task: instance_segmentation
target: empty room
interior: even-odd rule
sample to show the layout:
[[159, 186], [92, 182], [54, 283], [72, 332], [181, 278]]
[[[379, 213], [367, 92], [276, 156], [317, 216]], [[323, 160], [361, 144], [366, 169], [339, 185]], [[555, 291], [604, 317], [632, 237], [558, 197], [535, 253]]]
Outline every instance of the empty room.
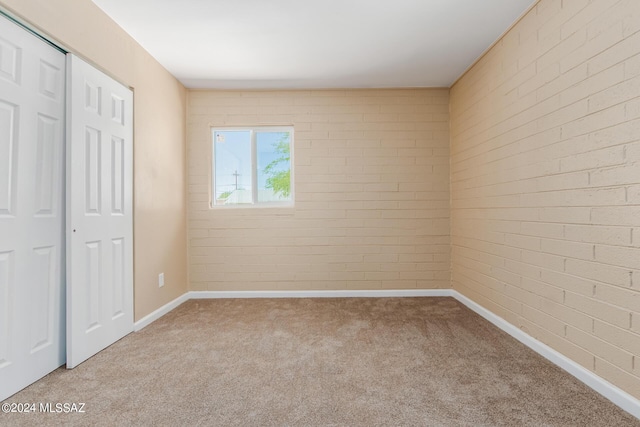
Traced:
[[0, 425], [425, 426], [640, 426], [640, 0], [0, 0]]

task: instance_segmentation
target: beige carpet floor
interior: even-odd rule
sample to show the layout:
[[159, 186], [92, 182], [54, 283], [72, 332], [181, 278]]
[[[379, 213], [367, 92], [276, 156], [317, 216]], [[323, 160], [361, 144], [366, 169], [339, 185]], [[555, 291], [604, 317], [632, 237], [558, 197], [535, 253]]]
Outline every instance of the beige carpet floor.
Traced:
[[59, 369], [6, 401], [11, 402], [86, 403], [84, 414], [62, 414], [42, 413], [0, 414], [0, 425], [34, 425], [263, 426], [640, 426], [640, 422], [451, 298], [351, 298], [347, 299], [253, 299], [189, 301], [140, 332], [130, 335], [71, 371]]

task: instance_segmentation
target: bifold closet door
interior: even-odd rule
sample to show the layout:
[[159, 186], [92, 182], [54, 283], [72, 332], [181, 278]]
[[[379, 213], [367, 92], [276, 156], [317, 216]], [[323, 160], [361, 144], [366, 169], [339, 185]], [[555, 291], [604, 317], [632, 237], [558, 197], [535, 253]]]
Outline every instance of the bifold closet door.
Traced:
[[63, 53], [0, 15], [0, 400], [5, 399], [65, 363], [64, 284], [64, 209], [65, 57]]
[[124, 336], [133, 331], [133, 241], [132, 218], [133, 142], [133, 92], [74, 55], [68, 55], [67, 66], [67, 118], [68, 145], [67, 153], [67, 367], [72, 368]]

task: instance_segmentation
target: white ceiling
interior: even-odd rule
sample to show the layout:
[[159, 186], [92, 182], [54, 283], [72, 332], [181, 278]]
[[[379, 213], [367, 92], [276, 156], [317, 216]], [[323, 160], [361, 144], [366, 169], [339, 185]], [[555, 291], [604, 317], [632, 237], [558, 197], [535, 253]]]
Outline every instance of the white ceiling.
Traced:
[[449, 87], [535, 0], [92, 0], [101, 8], [186, 86], [192, 88], [247, 89], [310, 88], [425, 87]]

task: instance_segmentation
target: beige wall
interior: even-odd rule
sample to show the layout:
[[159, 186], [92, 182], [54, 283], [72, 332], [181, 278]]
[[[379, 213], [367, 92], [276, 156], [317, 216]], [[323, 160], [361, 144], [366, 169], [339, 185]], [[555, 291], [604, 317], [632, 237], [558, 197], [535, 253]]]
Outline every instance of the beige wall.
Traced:
[[455, 289], [639, 399], [640, 394], [640, 1], [571, 1], [542, 0], [451, 89], [452, 282]]
[[[71, 51], [85, 58], [133, 89], [135, 98], [134, 125], [134, 163], [135, 319], [139, 319], [187, 291], [186, 230], [186, 170], [185, 127], [186, 89], [130, 37], [89, 0], [0, 0], [0, 7], [19, 18]], [[159, 290], [157, 277], [160, 272], [165, 272], [165, 287]]]
[[[418, 90], [252, 91], [189, 91], [188, 117], [190, 286], [192, 290], [241, 290], [449, 288], [449, 178], [448, 89]], [[294, 125], [295, 131], [295, 208], [209, 209], [211, 126], [270, 125]]]

